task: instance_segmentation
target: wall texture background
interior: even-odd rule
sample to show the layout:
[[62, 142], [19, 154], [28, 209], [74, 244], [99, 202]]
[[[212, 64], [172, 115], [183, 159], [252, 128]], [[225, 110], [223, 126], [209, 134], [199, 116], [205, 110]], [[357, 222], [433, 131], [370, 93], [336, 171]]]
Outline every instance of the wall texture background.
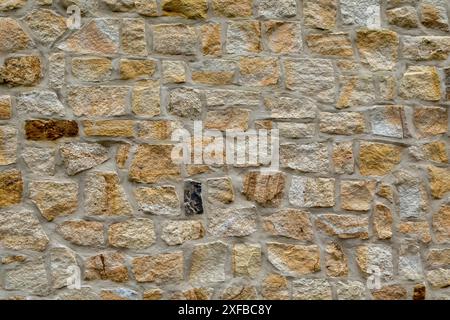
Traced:
[[[450, 172], [448, 164], [448, 108], [450, 100], [450, 53], [449, 2], [445, 0], [59, 0], [0, 0], [0, 299], [361, 299], [446, 299], [450, 297]], [[192, 128], [192, 120], [203, 120], [207, 129], [279, 129], [281, 137], [281, 171], [262, 176], [256, 167], [189, 165], [179, 166], [170, 161], [172, 131], [178, 127]], [[66, 7], [75, 4], [82, 10], [81, 30], [68, 29]], [[67, 289], [67, 278], [74, 274], [74, 265], [81, 269], [81, 289]], [[381, 281], [381, 287], [371, 286], [372, 274]]]

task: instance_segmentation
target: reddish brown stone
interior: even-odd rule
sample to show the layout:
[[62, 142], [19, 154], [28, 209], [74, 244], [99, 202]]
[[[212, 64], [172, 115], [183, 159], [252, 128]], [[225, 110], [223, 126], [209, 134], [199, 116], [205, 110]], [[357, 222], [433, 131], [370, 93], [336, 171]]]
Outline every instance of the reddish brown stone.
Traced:
[[76, 122], [71, 120], [27, 120], [25, 124], [25, 128], [26, 136], [28, 140], [33, 140], [37, 141], [42, 140], [48, 140], [52, 141], [64, 137], [73, 137], [78, 135], [78, 126]]

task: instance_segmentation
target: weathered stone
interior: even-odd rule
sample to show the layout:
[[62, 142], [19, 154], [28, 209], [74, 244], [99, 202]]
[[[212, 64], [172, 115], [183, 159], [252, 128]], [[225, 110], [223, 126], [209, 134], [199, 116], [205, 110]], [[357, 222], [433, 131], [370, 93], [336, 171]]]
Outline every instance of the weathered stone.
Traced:
[[156, 72], [157, 66], [157, 61], [148, 59], [147, 60], [125, 59], [120, 59], [120, 71], [121, 79], [126, 80], [130, 79], [145, 78], [151, 77]]
[[361, 174], [365, 176], [382, 176], [387, 174], [394, 169], [394, 167], [400, 163], [401, 159], [401, 148], [394, 145], [377, 143], [369, 142], [361, 142], [360, 149], [359, 157], [360, 161], [359, 169]]
[[267, 36], [267, 45], [269, 50], [274, 53], [281, 54], [300, 53], [303, 48], [303, 44], [301, 34], [301, 24], [293, 22], [267, 21], [263, 22], [264, 32]]
[[364, 133], [366, 129], [365, 119], [363, 113], [351, 112], [342, 112], [336, 113], [320, 112], [320, 131], [323, 133], [339, 135], [352, 135]]
[[95, 54], [106, 55], [118, 53], [119, 49], [119, 25], [115, 19], [93, 19], [85, 25], [79, 30], [74, 33], [64, 42], [57, 46], [58, 48], [69, 52], [75, 52], [78, 54]]
[[437, 248], [435, 249], [430, 249], [430, 250], [426, 258], [427, 262], [428, 265], [434, 268], [445, 267], [449, 266], [450, 264], [450, 248], [445, 248], [441, 249]]
[[394, 77], [392, 73], [381, 73], [377, 75], [376, 76], [377, 82], [378, 82], [380, 97], [381, 99], [391, 101], [395, 99], [396, 95], [396, 91], [397, 81], [395, 77]]
[[243, 193], [247, 198], [249, 200], [254, 201], [263, 206], [275, 207], [279, 206], [281, 202], [284, 195], [285, 181], [285, 176], [283, 173], [269, 174], [263, 174], [253, 171], [255, 172], [250, 172], [245, 176], [243, 184]]
[[340, 81], [341, 82], [341, 86], [336, 107], [338, 109], [350, 108], [355, 107], [359, 107], [362, 105], [372, 105], [376, 98], [375, 92], [375, 88], [373, 80], [370, 76], [365, 75], [361, 75], [357, 76], [352, 75], [350, 76], [343, 76]]
[[257, 7], [258, 16], [264, 18], [288, 18], [293, 17], [297, 15], [297, 4], [295, 0], [260, 0]]
[[208, 214], [208, 233], [216, 237], [244, 237], [253, 234], [257, 229], [257, 212], [255, 207], [244, 207], [242, 208], [221, 209], [217, 208]]
[[401, 278], [405, 280], [414, 281], [418, 281], [423, 280], [423, 271], [420, 253], [420, 248], [415, 240], [406, 240], [401, 244], [399, 252], [398, 265], [398, 272]]
[[6, 17], [2, 17], [0, 20], [0, 52], [13, 52], [31, 48], [35, 45], [30, 37], [23, 29], [16, 20]]
[[237, 244], [233, 246], [232, 266], [234, 275], [238, 277], [247, 277], [254, 278], [258, 275], [260, 271], [262, 266], [261, 249], [260, 245], [250, 244]]
[[446, 164], [449, 162], [449, 159], [447, 151], [447, 145], [442, 141], [437, 141], [435, 142], [428, 143], [418, 146], [413, 146], [409, 148], [409, 152], [411, 156], [418, 160], [427, 161], [431, 161], [439, 163]]
[[16, 155], [18, 143], [18, 132], [16, 128], [12, 126], [0, 126], [0, 165], [7, 165], [11, 164], [16, 163]]
[[163, 291], [159, 289], [150, 289], [143, 292], [143, 300], [159, 300], [161, 299], [163, 295]]
[[290, 123], [278, 122], [277, 125], [281, 137], [292, 139], [301, 139], [310, 138], [314, 137], [316, 130], [316, 125], [313, 123]]
[[11, 118], [12, 110], [11, 101], [11, 97], [9, 96], [0, 96], [0, 120], [6, 120]]
[[320, 143], [314, 142], [307, 144], [284, 144], [280, 146], [280, 163], [282, 167], [292, 169], [300, 172], [313, 173], [324, 173], [328, 172], [330, 164], [328, 158], [328, 147], [326, 143]]
[[56, 229], [59, 234], [66, 240], [76, 245], [83, 246], [100, 246], [105, 243], [103, 225], [102, 223], [93, 221], [75, 220], [71, 220], [62, 222]]
[[336, 236], [342, 239], [352, 239], [356, 238], [363, 239], [368, 239], [369, 235], [369, 222], [368, 218], [350, 215], [334, 214], [322, 214], [324, 215], [319, 215], [316, 221], [316, 225], [319, 229], [332, 236]]
[[380, 203], [375, 205], [373, 216], [374, 214], [374, 231], [376, 232], [378, 239], [384, 240], [392, 238], [392, 232], [393, 216], [392, 212], [390, 208]]
[[215, 89], [213, 90], [205, 90], [206, 102], [207, 106], [209, 107], [230, 106], [228, 107], [237, 106], [253, 107], [259, 105], [260, 96], [258, 92], [251, 91], [237, 90], [221, 90]]
[[326, 30], [332, 30], [335, 28], [337, 21], [337, 0], [304, 0], [303, 5], [303, 9], [304, 21], [305, 25], [311, 28], [314, 28]]
[[309, 48], [312, 53], [324, 56], [340, 57], [344, 58], [353, 56], [353, 51], [352, 44], [348, 33], [333, 33], [331, 34], [310, 34], [306, 37], [306, 41]]
[[289, 300], [289, 291], [288, 282], [286, 277], [276, 274], [270, 274], [266, 277], [265, 277], [261, 286], [261, 294], [265, 300]]
[[348, 268], [348, 260], [342, 248], [339, 244], [333, 242], [327, 245], [325, 250], [326, 252], [325, 264], [327, 275], [331, 277], [340, 277], [347, 276], [349, 271]]
[[370, 210], [373, 199], [375, 193], [376, 181], [341, 181], [341, 208], [345, 210], [354, 211], [366, 211]]
[[82, 122], [84, 128], [84, 132], [86, 136], [94, 136], [117, 137], [134, 137], [134, 121], [130, 120], [106, 120], [92, 121], [86, 120]]
[[377, 300], [406, 300], [407, 296], [407, 290], [403, 287], [400, 285], [388, 285], [390, 286], [385, 286], [372, 292], [372, 296]]
[[305, 96], [312, 97], [321, 102], [328, 103], [332, 103], [335, 99], [335, 76], [333, 67], [331, 61], [320, 59], [298, 59], [294, 60], [288, 59], [284, 61], [286, 88], [297, 93]]
[[99, 144], [95, 143], [73, 142], [63, 144], [60, 148], [60, 153], [66, 169], [67, 175], [74, 175], [78, 173], [92, 168], [108, 160], [109, 158], [108, 153], [108, 149]]
[[114, 116], [125, 115], [127, 112], [127, 103], [126, 101], [130, 91], [128, 87], [118, 86], [84, 86], [82, 87], [73, 87], [69, 89], [67, 101], [68, 104], [72, 109], [76, 116]]
[[125, 215], [131, 215], [132, 211], [132, 208], [122, 187], [121, 187], [118, 175], [114, 172], [91, 172], [86, 175], [84, 190], [85, 195], [84, 198], [84, 205], [86, 213], [90, 215], [120, 216]]
[[37, 85], [40, 81], [42, 77], [42, 64], [40, 56], [29, 55], [25, 56], [9, 57], [5, 59], [4, 64], [0, 69], [0, 83], [4, 83], [11, 87], [20, 86], [32, 86]]
[[439, 101], [441, 98], [441, 87], [440, 78], [436, 68], [432, 66], [410, 66], [405, 73], [400, 83], [400, 88], [399, 92], [401, 97], [405, 99], [419, 99], [429, 101]]
[[426, 296], [426, 286], [422, 284], [419, 284], [414, 287], [413, 296], [413, 300], [425, 300]]
[[148, 54], [147, 45], [145, 34], [146, 34], [145, 27], [145, 20], [141, 19], [122, 19], [121, 38], [121, 52], [122, 52], [128, 55], [139, 56], [145, 56]]
[[50, 221], [59, 216], [64, 216], [73, 214], [77, 210], [78, 204], [78, 183], [70, 181], [32, 181], [29, 185], [29, 190], [30, 192], [29, 197], [37, 206], [43, 217]]
[[20, 115], [35, 116], [65, 116], [64, 105], [59, 101], [58, 97], [55, 92], [43, 90], [38, 91], [34, 91], [23, 93], [17, 96], [15, 109], [17, 110]]
[[292, 297], [296, 300], [332, 300], [332, 294], [331, 287], [330, 283], [326, 280], [322, 279], [299, 279], [293, 281], [293, 292]]
[[227, 34], [227, 43], [226, 47], [227, 53], [232, 54], [259, 53], [262, 50], [261, 45], [261, 27], [259, 21], [233, 21], [229, 22]]
[[306, 211], [295, 209], [283, 209], [269, 216], [263, 218], [263, 227], [265, 231], [274, 236], [281, 236], [304, 241], [313, 241], [314, 239], [312, 226], [308, 212]]
[[311, 208], [318, 207], [333, 207], [335, 203], [335, 179], [313, 178], [297, 176], [293, 176], [292, 179], [289, 195], [289, 202], [294, 206]]
[[278, 119], [292, 119], [311, 120], [316, 117], [317, 106], [313, 101], [307, 98], [299, 98], [301, 99], [279, 96], [264, 96], [264, 104], [266, 108], [270, 113], [271, 118]]
[[13, 290], [29, 292], [29, 293], [40, 296], [47, 296], [50, 292], [50, 285], [44, 260], [43, 258], [37, 258], [31, 261], [26, 262], [17, 266], [13, 269], [5, 272], [3, 287], [7, 290]]
[[113, 224], [109, 227], [108, 234], [108, 241], [111, 246], [121, 248], [133, 249], [135, 250], [148, 248], [155, 242], [156, 238], [153, 221], [149, 219], [139, 218], [135, 219], [131, 219], [126, 221]]
[[129, 278], [128, 274], [128, 270], [125, 264], [125, 257], [122, 253], [116, 252], [106, 252], [90, 257], [85, 261], [85, 270], [84, 274], [86, 280], [110, 280], [116, 282], [127, 282]]
[[155, 25], [153, 28], [153, 48], [156, 53], [168, 55], [195, 55], [198, 39], [194, 27], [182, 24], [173, 24], [171, 25]]
[[209, 288], [202, 287], [198, 288], [194, 288], [182, 291], [178, 291], [173, 294], [170, 298], [172, 300], [204, 300], [211, 300], [214, 290], [213, 288]]
[[430, 226], [427, 221], [408, 221], [406, 222], [401, 222], [398, 227], [398, 233], [404, 235], [405, 238], [420, 241], [426, 244], [431, 242]]
[[183, 61], [168, 61], [166, 60], [162, 62], [163, 82], [166, 83], [182, 83], [186, 82], [186, 69], [187, 67], [185, 62]]
[[410, 6], [405, 6], [398, 8], [393, 8], [386, 11], [386, 14], [389, 24], [408, 29], [417, 28], [419, 24], [419, 21], [417, 11], [414, 7]]
[[161, 238], [169, 245], [180, 245], [188, 241], [197, 240], [203, 238], [205, 233], [205, 230], [202, 223], [199, 221], [168, 221], [163, 224]]
[[62, 88], [65, 84], [66, 77], [65, 60], [65, 53], [54, 53], [49, 55], [48, 60], [48, 83], [50, 88], [54, 89], [58, 89]]
[[55, 165], [56, 149], [52, 146], [33, 146], [29, 145], [24, 147], [21, 152], [22, 158], [29, 169], [33, 174], [40, 175], [46, 175], [53, 176], [55, 173]]
[[72, 72], [75, 77], [83, 81], [102, 81], [109, 80], [112, 75], [112, 62], [110, 59], [98, 57], [83, 57], [72, 59]]
[[[200, 29], [201, 34], [200, 35], [202, 53], [207, 56], [220, 56], [222, 53], [222, 38], [221, 34], [222, 28], [221, 24], [217, 23], [208, 23], [201, 26]], [[237, 1], [240, 2], [242, 1]]]
[[338, 174], [353, 174], [355, 165], [354, 167], [353, 143], [351, 142], [340, 142], [334, 144], [333, 147], [332, 158], [334, 166], [334, 171]]
[[404, 219], [411, 218], [423, 218], [428, 210], [428, 198], [426, 190], [424, 185], [420, 178], [413, 175], [408, 172], [402, 170], [395, 173], [396, 182], [395, 181], [399, 195], [399, 201], [400, 217]]
[[450, 170], [436, 167], [432, 166], [428, 166], [428, 173], [431, 191], [434, 198], [439, 199], [444, 197], [446, 193], [450, 191]]
[[220, 299], [225, 300], [256, 300], [257, 298], [257, 292], [255, 287], [251, 285], [236, 283], [232, 283], [225, 288], [221, 295]]
[[163, 14], [170, 16], [178, 16], [185, 17], [191, 19], [203, 19], [207, 17], [207, 13], [208, 7], [207, 0], [163, 0], [162, 5]]
[[15, 169], [7, 170], [0, 171], [0, 208], [7, 207], [20, 203], [22, 198], [23, 187], [23, 183], [22, 176], [21, 172]]
[[160, 187], [159, 186], [155, 187], [142, 187], [135, 189], [134, 193], [139, 209], [146, 213], [161, 215], [176, 216], [181, 213], [180, 202], [175, 188], [171, 186], [164, 186]]
[[428, 272], [427, 275], [427, 279], [431, 284], [434, 288], [447, 288], [450, 284], [450, 269], [445, 269], [441, 268], [439, 269], [433, 270]]
[[235, 197], [233, 185], [231, 179], [227, 177], [223, 178], [207, 179], [207, 198], [209, 202], [215, 205], [222, 204], [228, 204], [234, 202]]
[[168, 179], [176, 179], [180, 174], [180, 168], [172, 161], [171, 154], [173, 147], [172, 145], [139, 145], [129, 171], [129, 176], [132, 181], [147, 183], [153, 183]]
[[414, 124], [419, 135], [419, 137], [423, 137], [434, 136], [446, 133], [448, 129], [448, 111], [446, 108], [436, 107], [419, 107], [415, 108], [413, 118]]
[[421, 23], [426, 27], [431, 29], [435, 29], [445, 31], [449, 31], [449, 22], [447, 14], [448, 7], [448, 3], [444, 0], [424, 0], [421, 4]]
[[27, 0], [4, 0], [0, 5], [0, 12], [13, 10], [21, 8], [27, 4]]
[[25, 134], [27, 139], [37, 141], [47, 140], [52, 141], [65, 137], [74, 137], [78, 135], [78, 125], [76, 121], [70, 120], [25, 120]]
[[382, 183], [379, 187], [377, 191], [377, 195], [387, 200], [392, 203], [393, 203], [393, 196], [394, 198], [393, 190], [392, 186], [388, 184]]
[[225, 268], [227, 257], [229, 254], [228, 246], [223, 242], [217, 241], [194, 246], [193, 252], [191, 258], [190, 274], [189, 277], [190, 281], [196, 283], [216, 283], [225, 281]]
[[160, 110], [161, 103], [160, 88], [160, 84], [159, 80], [147, 80], [138, 83], [133, 89], [132, 94], [132, 112], [139, 116], [149, 117], [153, 117], [157, 116], [161, 114], [161, 108]]
[[128, 161], [130, 151], [131, 147], [131, 144], [127, 143], [121, 143], [117, 148], [115, 159], [116, 164], [119, 169], [125, 169], [127, 161]]
[[229, 85], [233, 84], [235, 74], [236, 70], [236, 66], [235, 62], [230, 60], [225, 60], [216, 59], [212, 60], [205, 60], [201, 62], [191, 63], [192, 76], [192, 80], [196, 83], [211, 85]]
[[338, 300], [365, 300], [366, 296], [365, 290], [365, 285], [362, 283], [358, 281], [350, 281], [342, 282], [344, 281], [340, 281], [336, 284], [336, 288], [337, 296]]
[[279, 83], [280, 77], [280, 71], [278, 63], [276, 59], [272, 58], [248, 57], [244, 57], [239, 60], [240, 78], [240, 82], [245, 85], [250, 86], [266, 86], [275, 85]]
[[446, 203], [441, 206], [439, 210], [433, 214], [432, 221], [432, 225], [433, 229], [436, 239], [437, 243], [450, 243], [450, 204]]
[[13, 250], [23, 250], [44, 251], [49, 243], [49, 239], [43, 229], [39, 221], [31, 211], [22, 209], [11, 211], [4, 211], [0, 212], [0, 244], [3, 248]]
[[252, 6], [253, 0], [213, 0], [212, 4], [215, 14], [225, 17], [232, 18], [244, 17], [248, 17], [252, 16]]
[[139, 296], [138, 292], [131, 290], [127, 288], [119, 288], [115, 289], [105, 289], [101, 290], [100, 295], [101, 299], [104, 300], [117, 300], [121, 301], [126, 300], [138, 300]]
[[193, 181], [194, 180], [189, 180], [184, 182], [184, 206], [185, 214], [188, 215], [203, 214], [204, 210], [203, 208], [202, 191], [202, 186], [201, 182]]
[[358, 31], [356, 40], [358, 49], [362, 62], [366, 65], [373, 71], [392, 70], [397, 62], [399, 41], [398, 35], [394, 32], [389, 30], [372, 30], [364, 29]]
[[285, 244], [281, 243], [267, 243], [268, 259], [272, 264], [273, 266], [284, 274], [292, 276], [299, 276], [314, 273], [320, 271], [320, 251], [318, 246], [314, 245], [309, 246]]
[[401, 106], [380, 106], [378, 107], [374, 107], [370, 112], [370, 120], [372, 129], [372, 133], [376, 135], [401, 139], [407, 136], [407, 128], [404, 128], [404, 121], [405, 117], [404, 108]]
[[195, 119], [199, 117], [202, 109], [202, 104], [201, 100], [200, 91], [196, 89], [186, 88], [177, 88], [170, 91], [169, 103], [168, 110], [171, 114], [184, 118]]
[[67, 29], [66, 18], [62, 16], [51, 10], [45, 9], [38, 9], [40, 10], [35, 10], [29, 13], [24, 19], [30, 29], [37, 40], [47, 46], [53, 43], [61, 36], [62, 36]]
[[208, 111], [206, 116], [205, 125], [205, 129], [213, 129], [223, 131], [247, 131], [249, 126], [248, 125], [249, 120], [251, 111], [246, 109], [230, 108], [224, 110], [220, 110]]
[[75, 253], [71, 250], [65, 247], [56, 247], [51, 249], [49, 253], [50, 259], [50, 270], [52, 281], [52, 287], [56, 289], [62, 288], [68, 286], [68, 280], [72, 275], [71, 268], [76, 268], [78, 267], [76, 258]]
[[133, 0], [101, 0], [109, 9], [115, 12], [127, 12], [133, 10], [135, 6], [135, 1]]
[[340, 0], [340, 6], [343, 23], [346, 25], [354, 25], [367, 26], [375, 28], [380, 27], [381, 21], [381, 15], [380, 0], [364, 0], [360, 1], [350, 0]]
[[445, 60], [449, 57], [450, 53], [450, 37], [436, 36], [419, 36], [415, 37], [411, 36], [407, 36], [403, 38], [403, 54], [406, 59], [414, 60], [418, 61], [439, 60]]
[[380, 274], [382, 280], [387, 280], [392, 278], [393, 274], [393, 261], [392, 250], [390, 247], [383, 245], [364, 245], [356, 248], [356, 260], [359, 268], [365, 276], [369, 275], [373, 270], [375, 268], [379, 268]]
[[151, 120], [147, 121], [142, 121], [138, 122], [137, 132], [137, 136], [141, 139], [156, 140], [171, 140], [172, 135], [175, 130], [181, 128], [181, 123], [176, 121], [164, 120]]

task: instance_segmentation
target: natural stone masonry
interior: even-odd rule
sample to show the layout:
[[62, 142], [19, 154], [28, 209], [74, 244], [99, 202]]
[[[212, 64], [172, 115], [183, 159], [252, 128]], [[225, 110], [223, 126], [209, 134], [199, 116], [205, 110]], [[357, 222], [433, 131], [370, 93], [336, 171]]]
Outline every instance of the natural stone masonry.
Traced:
[[[446, 0], [0, 0], [0, 299], [83, 299], [128, 300], [187, 299], [399, 300], [450, 299], [450, 168], [449, 164], [450, 50], [450, 3]], [[267, 163], [259, 160], [256, 165], [180, 164], [171, 160], [176, 145], [172, 135], [178, 128], [193, 132], [193, 120], [202, 120], [205, 128], [217, 132], [279, 129], [279, 167], [266, 173]], [[76, 4], [81, 10], [81, 28], [68, 28], [66, 8]], [[80, 267], [81, 289], [67, 289], [67, 279]], [[381, 287], [370, 287], [374, 270], [380, 271]], [[212, 148], [212, 139], [192, 139], [192, 143]]]

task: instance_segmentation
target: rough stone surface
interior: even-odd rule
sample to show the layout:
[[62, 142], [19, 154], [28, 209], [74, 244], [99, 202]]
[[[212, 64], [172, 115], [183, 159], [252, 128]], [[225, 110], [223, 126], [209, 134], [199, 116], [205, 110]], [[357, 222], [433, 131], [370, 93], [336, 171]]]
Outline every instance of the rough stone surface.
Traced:
[[118, 248], [139, 249], [144, 249], [150, 247], [154, 243], [156, 238], [154, 228], [154, 224], [152, 220], [148, 219], [141, 219], [133, 219], [113, 224], [109, 227], [108, 234], [108, 240], [109, 244], [113, 246]]
[[137, 281], [142, 283], [149, 282], [164, 283], [182, 281], [184, 277], [183, 274], [183, 268], [184, 260], [182, 252], [174, 252], [172, 253], [165, 253], [152, 256], [145, 256], [134, 258], [132, 262], [132, 269]]
[[0, 208], [9, 207], [16, 204], [20, 203], [22, 198], [23, 188], [24, 190], [23, 183], [22, 173], [15, 169], [5, 170], [0, 171]]
[[312, 226], [308, 212], [295, 209], [285, 209], [263, 218], [263, 229], [269, 234], [275, 236], [281, 236], [298, 240], [313, 241], [313, 233]]
[[139, 207], [143, 212], [152, 214], [157, 215], [163, 215], [176, 216], [180, 214], [181, 210], [180, 201], [175, 188], [171, 186], [160, 186], [156, 187], [143, 187], [137, 188], [134, 192], [135, 197]]
[[104, 228], [102, 223], [93, 221], [77, 220], [69, 220], [61, 223], [57, 228], [57, 232], [66, 240], [74, 244], [81, 246], [100, 246], [104, 244]]
[[203, 238], [205, 234], [205, 229], [203, 225], [200, 221], [174, 221], [166, 222], [163, 224], [161, 237], [166, 244], [171, 245], [180, 245], [188, 241], [197, 240]]
[[319, 248], [315, 245], [310, 246], [294, 245], [279, 243], [267, 243], [268, 259], [274, 267], [284, 274], [294, 276], [299, 276], [314, 273], [320, 271], [320, 259]]
[[195, 246], [191, 258], [192, 259], [189, 276], [190, 281], [194, 283], [212, 283], [223, 282], [225, 279], [225, 265], [227, 257], [229, 254], [229, 247], [224, 243], [220, 241], [216, 242], [201, 244]]
[[335, 203], [335, 198], [334, 194], [335, 190], [335, 179], [314, 178], [310, 178], [298, 176], [293, 176], [289, 193], [289, 200], [291, 204], [300, 207], [314, 208], [315, 207], [333, 207]]
[[107, 149], [101, 145], [96, 143], [72, 142], [63, 144], [60, 148], [60, 153], [64, 163], [66, 170], [67, 174], [71, 176], [83, 171], [90, 169], [108, 160], [109, 158]]

